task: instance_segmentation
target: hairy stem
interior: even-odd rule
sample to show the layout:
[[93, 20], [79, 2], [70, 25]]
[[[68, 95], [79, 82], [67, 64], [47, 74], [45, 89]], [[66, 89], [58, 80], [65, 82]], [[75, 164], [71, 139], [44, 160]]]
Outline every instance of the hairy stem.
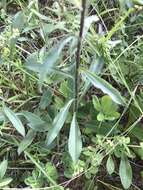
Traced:
[[84, 22], [85, 18], [86, 4], [86, 0], [82, 0], [82, 7], [81, 14], [80, 25], [80, 29], [78, 41], [77, 47], [76, 58], [75, 73], [75, 83], [74, 87], [75, 85], [74, 93], [75, 91], [75, 95], [74, 99], [75, 97], [74, 108], [74, 112], [76, 112], [78, 108], [78, 92], [79, 76], [79, 72], [80, 60], [81, 50], [82, 38], [83, 34]]

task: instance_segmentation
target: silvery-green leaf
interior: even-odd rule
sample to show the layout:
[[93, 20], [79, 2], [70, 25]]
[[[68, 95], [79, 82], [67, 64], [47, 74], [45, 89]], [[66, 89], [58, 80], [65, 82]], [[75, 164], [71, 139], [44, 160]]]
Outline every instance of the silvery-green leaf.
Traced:
[[132, 170], [131, 166], [127, 157], [123, 156], [121, 159], [119, 169], [119, 173], [121, 181], [122, 184], [125, 189], [127, 189], [131, 186], [132, 182]]
[[85, 37], [92, 23], [95, 22], [99, 21], [99, 17], [96, 15], [91, 15], [93, 16], [89, 16], [85, 18], [85, 20], [83, 32], [83, 39]]
[[143, 6], [143, 0], [132, 0], [133, 3], [139, 5]]
[[[104, 65], [104, 61], [103, 57], [94, 56], [92, 59], [91, 66], [90, 64], [89, 71], [96, 74], [97, 75], [99, 75], [100, 74], [102, 70]], [[84, 87], [83, 88], [82, 95], [84, 95], [90, 87], [91, 86], [91, 82], [90, 81], [86, 79], [86, 76], [85, 78], [83, 74], [83, 76], [85, 81]]]
[[56, 24], [54, 23], [49, 23], [51, 24], [47, 23], [49, 24], [45, 23], [43, 24], [41, 29], [40, 30], [41, 35], [43, 38], [44, 39], [52, 32], [56, 30], [60, 30], [58, 29], [62, 30], [66, 30], [65, 26], [65, 22], [61, 22], [57, 23]]
[[50, 90], [48, 90], [44, 92], [42, 96], [40, 101], [40, 105], [39, 105], [41, 109], [46, 109], [46, 108], [51, 102], [52, 98], [52, 94]]
[[4, 187], [8, 185], [13, 179], [11, 178], [3, 178], [5, 179], [0, 179], [0, 187]]
[[73, 118], [71, 124], [69, 135], [68, 144], [68, 149], [72, 159], [75, 162], [77, 162], [79, 157], [82, 150], [82, 143], [81, 134], [76, 118], [76, 113], [74, 113]]
[[0, 164], [0, 178], [1, 180], [4, 176], [6, 172], [8, 163], [7, 160], [3, 160]]
[[21, 121], [17, 115], [10, 109], [8, 107], [4, 106], [4, 110], [3, 108], [4, 113], [9, 120], [13, 125], [13, 128], [14, 126], [16, 130], [23, 136], [25, 136], [25, 129]]
[[107, 170], [107, 171], [110, 175], [114, 172], [115, 168], [115, 165], [113, 160], [111, 156], [109, 156], [107, 160], [106, 166]]
[[1, 122], [5, 121], [5, 117], [3, 113], [1, 111], [0, 114], [0, 122]]
[[24, 112], [19, 113], [19, 115], [23, 115], [27, 120], [28, 122], [28, 126], [34, 130], [40, 132], [48, 131], [51, 126], [51, 123], [48, 123], [42, 120], [40, 117], [33, 113], [26, 111], [22, 111]]
[[83, 71], [83, 72], [86, 78], [97, 88], [103, 91], [104, 93], [109, 95], [112, 99], [112, 100], [118, 104], [124, 105], [125, 103], [125, 102], [123, 98], [119, 92], [118, 90], [117, 90], [110, 84], [106, 81], [100, 77], [95, 74], [92, 73], [86, 70]]
[[36, 132], [34, 130], [30, 129], [23, 140], [20, 142], [18, 149], [18, 154], [20, 155], [32, 142], [36, 135]]
[[73, 99], [71, 100], [62, 108], [61, 109], [59, 113], [58, 113], [54, 119], [52, 126], [53, 127], [49, 130], [46, 141], [46, 144], [49, 145], [52, 143], [59, 133], [65, 122], [68, 115], [69, 109], [73, 101]]
[[12, 23], [12, 27], [15, 29], [18, 29], [20, 31], [23, 29], [25, 21], [25, 19], [24, 15], [22, 11], [20, 11], [17, 13], [16, 14], [13, 19]]
[[33, 61], [27, 61], [26, 66], [28, 69], [38, 73], [39, 75], [39, 81], [41, 85], [44, 80], [45, 80], [47, 75], [49, 75], [53, 73], [54, 69], [56, 69], [56, 65], [58, 60], [60, 57], [62, 50], [66, 44], [70, 42], [70, 41], [74, 39], [74, 38], [75, 37], [72, 36], [68, 37], [60, 42], [57, 46], [53, 48], [47, 53], [45, 53], [45, 55], [42, 59], [42, 64], [39, 60], [40, 63], [36, 62], [36, 64], [33, 63]]

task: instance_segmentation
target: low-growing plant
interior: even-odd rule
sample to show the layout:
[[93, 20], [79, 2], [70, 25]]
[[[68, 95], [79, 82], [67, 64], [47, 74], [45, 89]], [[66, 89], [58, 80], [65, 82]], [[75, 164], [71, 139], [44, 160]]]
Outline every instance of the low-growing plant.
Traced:
[[[133, 161], [138, 163], [138, 156], [142, 161], [143, 155], [142, 116], [143, 112], [142, 99], [142, 36], [141, 32], [143, 0], [109, 1], [96, 1], [76, 0], [72, 2], [67, 0], [46, 2], [37, 0], [27, 1], [12, 0], [8, 1], [2, 0], [0, 4], [0, 26], [0, 68], [0, 141], [1, 146], [0, 157], [0, 187], [20, 187], [60, 189], [101, 189], [105, 188], [116, 189], [122, 188], [127, 189], [135, 189], [134, 170]], [[115, 179], [115, 183], [111, 180], [111, 176]], [[10, 168], [6, 168], [9, 162]], [[13, 176], [11, 178], [5, 176]]]

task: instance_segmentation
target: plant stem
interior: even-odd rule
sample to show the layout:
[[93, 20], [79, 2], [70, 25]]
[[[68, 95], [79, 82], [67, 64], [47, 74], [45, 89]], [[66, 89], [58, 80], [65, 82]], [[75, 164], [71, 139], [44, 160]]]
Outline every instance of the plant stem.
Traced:
[[80, 60], [81, 50], [82, 38], [83, 34], [84, 22], [85, 18], [86, 4], [86, 0], [82, 0], [82, 8], [81, 13], [80, 26], [80, 30], [79, 34], [77, 47], [76, 58], [75, 73], [75, 80], [74, 89], [75, 87], [74, 91], [75, 95], [74, 93], [75, 98], [74, 96], [75, 99], [74, 106], [74, 112], [76, 112], [78, 108], [78, 92], [79, 76], [79, 72]]

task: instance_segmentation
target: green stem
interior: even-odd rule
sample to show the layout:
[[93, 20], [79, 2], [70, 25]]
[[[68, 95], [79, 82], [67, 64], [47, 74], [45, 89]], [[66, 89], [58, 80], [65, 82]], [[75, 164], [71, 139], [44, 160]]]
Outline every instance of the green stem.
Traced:
[[75, 73], [75, 80], [74, 89], [75, 87], [74, 92], [75, 93], [74, 96], [75, 100], [74, 105], [74, 112], [76, 112], [78, 108], [78, 92], [79, 76], [79, 69], [80, 63], [81, 47], [82, 40], [84, 25], [85, 16], [86, 6], [86, 0], [82, 0], [82, 9], [81, 14], [80, 25], [80, 29], [78, 41], [77, 47], [76, 58]]

